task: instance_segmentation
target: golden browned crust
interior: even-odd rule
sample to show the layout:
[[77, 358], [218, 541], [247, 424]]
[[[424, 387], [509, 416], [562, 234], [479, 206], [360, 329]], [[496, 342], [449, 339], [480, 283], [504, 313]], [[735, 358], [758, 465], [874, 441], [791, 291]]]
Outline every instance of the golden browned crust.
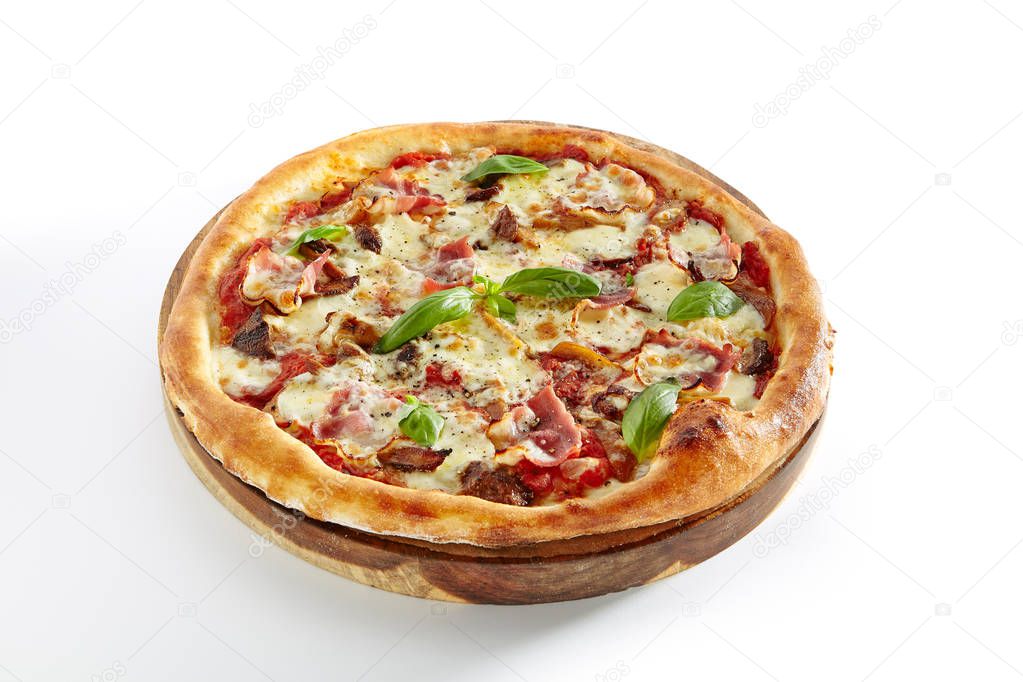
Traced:
[[[830, 379], [832, 339], [817, 287], [797, 242], [787, 233], [743, 205], [721, 188], [666, 159], [594, 130], [518, 123], [435, 123], [380, 128], [351, 135], [290, 159], [267, 174], [225, 210], [193, 257], [172, 310], [159, 351], [167, 393], [200, 443], [233, 474], [264, 491], [271, 499], [315, 518], [367, 531], [446, 543], [510, 546], [623, 530], [674, 520], [718, 506], [738, 494], [797, 445], [822, 413]], [[707, 207], [723, 214], [731, 231], [742, 240], [755, 239], [770, 267], [772, 288], [777, 305], [774, 327], [780, 354], [778, 369], [755, 410], [743, 413], [717, 401], [701, 400], [682, 405], [669, 422], [648, 474], [602, 497], [572, 499], [554, 506], [513, 507], [466, 496], [404, 488], [341, 473], [325, 466], [310, 448], [277, 427], [270, 415], [231, 400], [212, 378], [211, 346], [217, 327], [216, 305], [218, 280], [254, 238], [271, 232], [281, 223], [280, 207], [293, 200], [317, 197], [328, 177], [359, 177], [365, 170], [384, 166], [399, 153], [421, 150], [459, 153], [484, 144], [538, 155], [559, 151], [566, 143], [581, 146], [594, 158], [610, 157], [648, 173], [679, 199], [701, 199]]]

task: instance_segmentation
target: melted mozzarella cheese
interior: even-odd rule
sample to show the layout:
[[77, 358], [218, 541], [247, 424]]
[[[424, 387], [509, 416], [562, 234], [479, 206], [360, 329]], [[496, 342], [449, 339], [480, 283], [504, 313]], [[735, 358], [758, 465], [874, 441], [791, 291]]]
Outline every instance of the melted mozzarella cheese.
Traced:
[[341, 385], [351, 380], [371, 381], [374, 375], [374, 365], [368, 357], [356, 356], [339, 360], [334, 366], [322, 368], [315, 373], [304, 373], [292, 379], [278, 395], [273, 404], [273, 410], [284, 421], [295, 421], [308, 427], [318, 417], [323, 416], [334, 392]]
[[501, 203], [519, 207], [525, 216], [532, 216], [550, 208], [556, 198], [563, 195], [572, 187], [580, 173], [585, 172], [585, 165], [569, 158], [551, 165], [546, 173], [508, 175], [501, 179], [502, 188], [494, 200]]
[[235, 396], [260, 393], [280, 374], [280, 363], [275, 360], [262, 360], [242, 353], [229, 346], [216, 346], [213, 352], [213, 375], [215, 380], [226, 393]]
[[438, 412], [444, 419], [444, 427], [436, 444], [432, 446], [434, 450], [450, 450], [441, 465], [433, 472], [412, 472], [405, 474], [404, 481], [409, 487], [421, 489], [438, 489], [456, 493], [460, 488], [460, 474], [470, 462], [494, 458], [494, 446], [486, 436], [487, 419], [477, 412], [458, 409], [449, 412], [439, 407]]
[[472, 202], [467, 204], [449, 205], [445, 210], [433, 223], [433, 228], [436, 233], [432, 239], [433, 245], [439, 247], [446, 243], [458, 240], [463, 237], [468, 237], [471, 244], [479, 241], [490, 242], [490, 217], [486, 210], [486, 202]]
[[655, 197], [654, 192], [638, 173], [622, 166], [612, 163], [598, 169], [589, 165], [587, 172], [579, 176], [576, 181], [576, 189], [568, 195], [570, 200], [578, 205], [596, 208], [611, 212], [617, 212], [627, 207], [643, 209], [650, 205]]
[[534, 352], [548, 351], [565, 338], [566, 330], [571, 329], [573, 306], [572, 300], [551, 300], [523, 297], [517, 305], [515, 332]]
[[318, 375], [304, 373], [292, 379], [276, 398], [272, 409], [281, 421], [295, 421], [308, 427], [314, 420], [324, 415], [334, 389]]
[[727, 398], [732, 406], [737, 409], [745, 411], [751, 410], [760, 402], [754, 395], [756, 384], [756, 378], [732, 371], [725, 375], [725, 383], [716, 395]]
[[450, 159], [442, 159], [436, 160], [414, 169], [399, 169], [402, 175], [416, 182], [430, 193], [442, 196], [447, 203], [460, 202], [464, 197], [466, 184], [460, 179], [493, 153], [492, 149], [482, 147], [474, 149], [466, 155]]
[[614, 353], [624, 353], [640, 345], [645, 335], [647, 328], [641, 314], [631, 308], [620, 306], [603, 309], [594, 308], [584, 302], [576, 309], [573, 322], [573, 336], [579, 342], [597, 349], [607, 349]]
[[684, 230], [670, 233], [669, 243], [672, 248], [689, 253], [708, 251], [717, 245], [721, 239], [721, 234], [712, 224], [696, 219], [690, 219]]
[[718, 366], [718, 359], [711, 355], [701, 352], [696, 352], [684, 346], [669, 347], [651, 343], [643, 346], [635, 361], [635, 375], [643, 385], [650, 385], [670, 378], [684, 375], [711, 372]]
[[407, 213], [387, 215], [376, 227], [381, 239], [382, 246], [380, 256], [384, 258], [392, 258], [406, 264], [421, 264], [429, 260], [432, 253], [422, 237], [427, 231], [427, 226], [410, 218]]
[[527, 267], [536, 267], [536, 262], [518, 244], [496, 241], [488, 249], [477, 251], [475, 255], [477, 266], [476, 272], [495, 281], [500, 282], [512, 274]]
[[755, 338], [761, 338], [765, 336], [763, 319], [753, 306], [745, 304], [736, 313], [724, 318], [703, 318], [662, 325], [678, 337], [695, 336], [719, 346], [729, 343], [746, 346]]
[[299, 309], [289, 315], [263, 315], [271, 331], [271, 338], [275, 343], [285, 347], [289, 350], [309, 350], [315, 347], [319, 335], [327, 326], [327, 316], [341, 306], [351, 303], [351, 298], [346, 295], [312, 298], [305, 300]]
[[643, 225], [634, 224], [624, 229], [614, 226], [603, 225], [571, 231], [563, 234], [561, 241], [565, 249], [580, 257], [583, 261], [624, 259], [637, 255], [636, 243], [643, 231]]
[[636, 287], [636, 293], [635, 300], [651, 308], [651, 314], [660, 320], [664, 320], [669, 305], [680, 292], [691, 284], [689, 273], [668, 260], [657, 260], [641, 267], [634, 276], [634, 283]]
[[[418, 352], [410, 361], [395, 354], [340, 356], [336, 365], [294, 377], [270, 406], [279, 418], [308, 426], [325, 415], [338, 388], [354, 382], [367, 388], [364, 401], [343, 407], [369, 413], [373, 429], [356, 436], [338, 438], [345, 453], [375, 463], [374, 453], [399, 434], [396, 398], [403, 390], [424, 388], [427, 364], [440, 363], [446, 376], [457, 370], [460, 384], [421, 392], [446, 422], [435, 449], [452, 451], [436, 471], [395, 473], [409, 487], [459, 492], [461, 471], [472, 461], [496, 461], [495, 446], [487, 436], [488, 418], [475, 408], [523, 403], [551, 380], [533, 358], [567, 339], [616, 355], [639, 348], [649, 330], [667, 329], [678, 337], [697, 337], [720, 347], [728, 343], [741, 347], [766, 335], [760, 315], [748, 304], [730, 317], [666, 323], [666, 309], [677, 294], [692, 283], [688, 271], [666, 258], [666, 250], [683, 266], [691, 254], [714, 254], [721, 249], [721, 234], [708, 222], [691, 219], [684, 230], [662, 236], [660, 228], [671, 216], [652, 226], [645, 210], [655, 198], [652, 188], [634, 171], [610, 163], [599, 169], [571, 159], [555, 162], [546, 173], [502, 176], [500, 191], [488, 201], [464, 203], [465, 194], [477, 188], [459, 179], [494, 151], [483, 147], [468, 154], [396, 171], [446, 201], [444, 210], [419, 222], [404, 214], [375, 216], [382, 247], [380, 255], [360, 247], [351, 234], [335, 243], [334, 263], [347, 274], [361, 277], [354, 289], [338, 296], [308, 298], [291, 314], [266, 316], [277, 349], [340, 352], [336, 343], [321, 343], [330, 313], [350, 314], [382, 333], [395, 322], [395, 310], [406, 310], [425, 295], [422, 270], [435, 261], [437, 248], [466, 236], [475, 249], [476, 272], [499, 282], [523, 268], [547, 266], [573, 267], [636, 256], [639, 237], [655, 238], [654, 261], [635, 271], [636, 301], [650, 308], [648, 313], [621, 305], [601, 310], [579, 299], [553, 300], [517, 297], [517, 321], [514, 325], [474, 312], [464, 319], [440, 325], [426, 336], [410, 342]], [[618, 383], [638, 392], [649, 381], [681, 373], [713, 371], [715, 358], [650, 344], [621, 364], [628, 374]], [[225, 346], [214, 352], [214, 375], [226, 392], [236, 395], [260, 392], [280, 373], [280, 362], [253, 359]], [[728, 400], [736, 409], [753, 409], [756, 379], [731, 371], [714, 397]], [[290, 243], [306, 225], [345, 222], [359, 206], [350, 202], [325, 215], [280, 229], [274, 240], [280, 247]], [[501, 240], [491, 226], [504, 206], [512, 212], [523, 229], [518, 242]], [[620, 287], [620, 274], [606, 269], [595, 275]], [[587, 494], [605, 495], [621, 484], [615, 482]], [[506, 465], [523, 453], [504, 450]], [[710, 395], [703, 386], [690, 392], [692, 397]]]
[[471, 313], [467, 317], [436, 327], [429, 338], [419, 342], [424, 365], [434, 362], [459, 373], [462, 389], [469, 394], [468, 399], [473, 405], [481, 407], [494, 402], [503, 401], [508, 404], [521, 402], [538, 391], [546, 382], [546, 375], [536, 362], [527, 357], [527, 347], [502, 328], [504, 323], [477, 313]]

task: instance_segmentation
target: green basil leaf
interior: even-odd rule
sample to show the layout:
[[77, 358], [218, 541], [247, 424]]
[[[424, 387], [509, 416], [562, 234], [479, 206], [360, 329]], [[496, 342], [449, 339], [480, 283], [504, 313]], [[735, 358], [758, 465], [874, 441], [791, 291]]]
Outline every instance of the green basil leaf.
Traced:
[[473, 275], [473, 283], [482, 284], [484, 288], [484, 296], [490, 296], [500, 293], [501, 288], [500, 284], [482, 275]]
[[681, 387], [677, 382], [670, 380], [650, 385], [630, 402], [624, 413], [622, 421], [622, 432], [625, 442], [640, 462], [646, 461], [656, 451], [663, 430], [670, 416], [675, 412], [678, 393]]
[[472, 182], [486, 176], [498, 174], [526, 174], [549, 171], [548, 167], [531, 159], [513, 155], [494, 155], [485, 160], [460, 179], [464, 182]]
[[435, 292], [420, 300], [399, 317], [383, 336], [378, 340], [373, 349], [374, 353], [388, 353], [396, 349], [408, 341], [423, 335], [440, 324], [462, 318], [472, 310], [474, 301], [480, 296], [465, 286]]
[[413, 396], [406, 396], [406, 404], [401, 407], [398, 414], [400, 419], [399, 427], [403, 434], [410, 438], [418, 444], [425, 447], [431, 447], [437, 442], [444, 428], [444, 419], [430, 406], [422, 403]]
[[633, 286], [635, 280], [634, 276], [631, 272], [626, 274], [626, 276], [625, 280], [626, 286], [630, 287]]
[[293, 256], [298, 256], [300, 252], [300, 247], [305, 244], [320, 239], [325, 239], [329, 241], [336, 241], [342, 238], [346, 235], [348, 230], [345, 225], [330, 224], [308, 229], [301, 233], [298, 237], [284, 253], [284, 255]]
[[682, 290], [669, 305], [666, 316], [668, 321], [681, 321], [712, 317], [723, 318], [732, 315], [744, 305], [744, 301], [722, 283], [708, 280], [694, 284]]
[[505, 320], [513, 324], [516, 323], [516, 306], [512, 301], [501, 295], [497, 294], [487, 296], [484, 300], [488, 311], [495, 316]]
[[589, 275], [572, 269], [556, 267], [541, 267], [521, 270], [511, 275], [502, 282], [500, 291], [549, 298], [591, 297], [599, 294], [601, 289], [600, 281]]

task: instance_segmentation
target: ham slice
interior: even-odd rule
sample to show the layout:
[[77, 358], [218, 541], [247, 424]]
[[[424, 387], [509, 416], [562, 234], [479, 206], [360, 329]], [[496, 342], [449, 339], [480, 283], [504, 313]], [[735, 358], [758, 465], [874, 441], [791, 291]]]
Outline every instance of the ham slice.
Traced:
[[441, 246], [438, 250], [435, 262], [424, 271], [426, 279], [423, 285], [424, 293], [428, 294], [458, 286], [465, 286], [471, 284], [475, 268], [474, 253], [467, 236]]
[[524, 458], [537, 467], [552, 467], [578, 455], [582, 446], [582, 432], [560, 398], [556, 395], [553, 385], [548, 385], [524, 404], [514, 407], [488, 429], [488, 436], [502, 455], [501, 460], [513, 463]]
[[390, 166], [369, 176], [354, 192], [353, 196], [362, 196], [371, 199], [372, 203], [367, 211], [371, 213], [391, 214], [417, 212], [424, 214], [432, 214], [440, 212], [446, 203], [439, 195], [430, 194], [428, 190], [420, 186], [414, 181], [402, 177]]
[[533, 412], [539, 421], [527, 436], [547, 455], [547, 458], [525, 455], [532, 463], [544, 466], [558, 465], [570, 457], [578, 454], [582, 444], [581, 431], [562, 401], [557, 397], [551, 384], [527, 401], [527, 405]]
[[313, 261], [308, 263], [298, 258], [280, 255], [264, 245], [252, 255], [246, 267], [245, 277], [242, 283], [241, 292], [248, 303], [255, 305], [262, 301], [268, 301], [281, 313], [287, 314], [298, 309], [302, 301], [302, 296], [315, 296], [317, 279], [330, 257], [330, 252], [326, 251]]
[[379, 407], [382, 402], [387, 402], [389, 408], [395, 410], [400, 406], [401, 402], [380, 389], [360, 381], [347, 381], [332, 395], [324, 414], [312, 422], [312, 433], [318, 439], [358, 441], [362, 444], [369, 445], [383, 434], [376, 434], [377, 428], [369, 411], [374, 406]]
[[679, 339], [663, 329], [656, 333], [648, 332], [646, 340], [637, 357], [635, 373], [641, 383], [648, 385], [672, 376], [681, 382], [684, 388], [692, 388], [701, 383], [708, 391], [716, 391], [722, 387], [726, 375], [738, 361], [740, 354], [732, 345], [726, 344], [720, 348], [700, 338], [690, 337]]

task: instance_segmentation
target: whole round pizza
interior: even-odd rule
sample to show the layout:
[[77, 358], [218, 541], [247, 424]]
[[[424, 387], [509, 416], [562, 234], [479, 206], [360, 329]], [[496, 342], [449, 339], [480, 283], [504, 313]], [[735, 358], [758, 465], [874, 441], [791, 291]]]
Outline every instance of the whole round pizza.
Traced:
[[161, 361], [168, 395], [199, 442], [231, 472], [278, 502], [314, 518], [365, 531], [445, 543], [510, 546], [639, 528], [678, 519], [725, 504], [796, 450], [823, 412], [831, 372], [831, 334], [816, 286], [797, 241], [717, 185], [661, 156], [610, 134], [578, 128], [520, 123], [440, 124], [391, 126], [355, 134], [286, 161], [225, 208], [192, 258], [161, 343]]

